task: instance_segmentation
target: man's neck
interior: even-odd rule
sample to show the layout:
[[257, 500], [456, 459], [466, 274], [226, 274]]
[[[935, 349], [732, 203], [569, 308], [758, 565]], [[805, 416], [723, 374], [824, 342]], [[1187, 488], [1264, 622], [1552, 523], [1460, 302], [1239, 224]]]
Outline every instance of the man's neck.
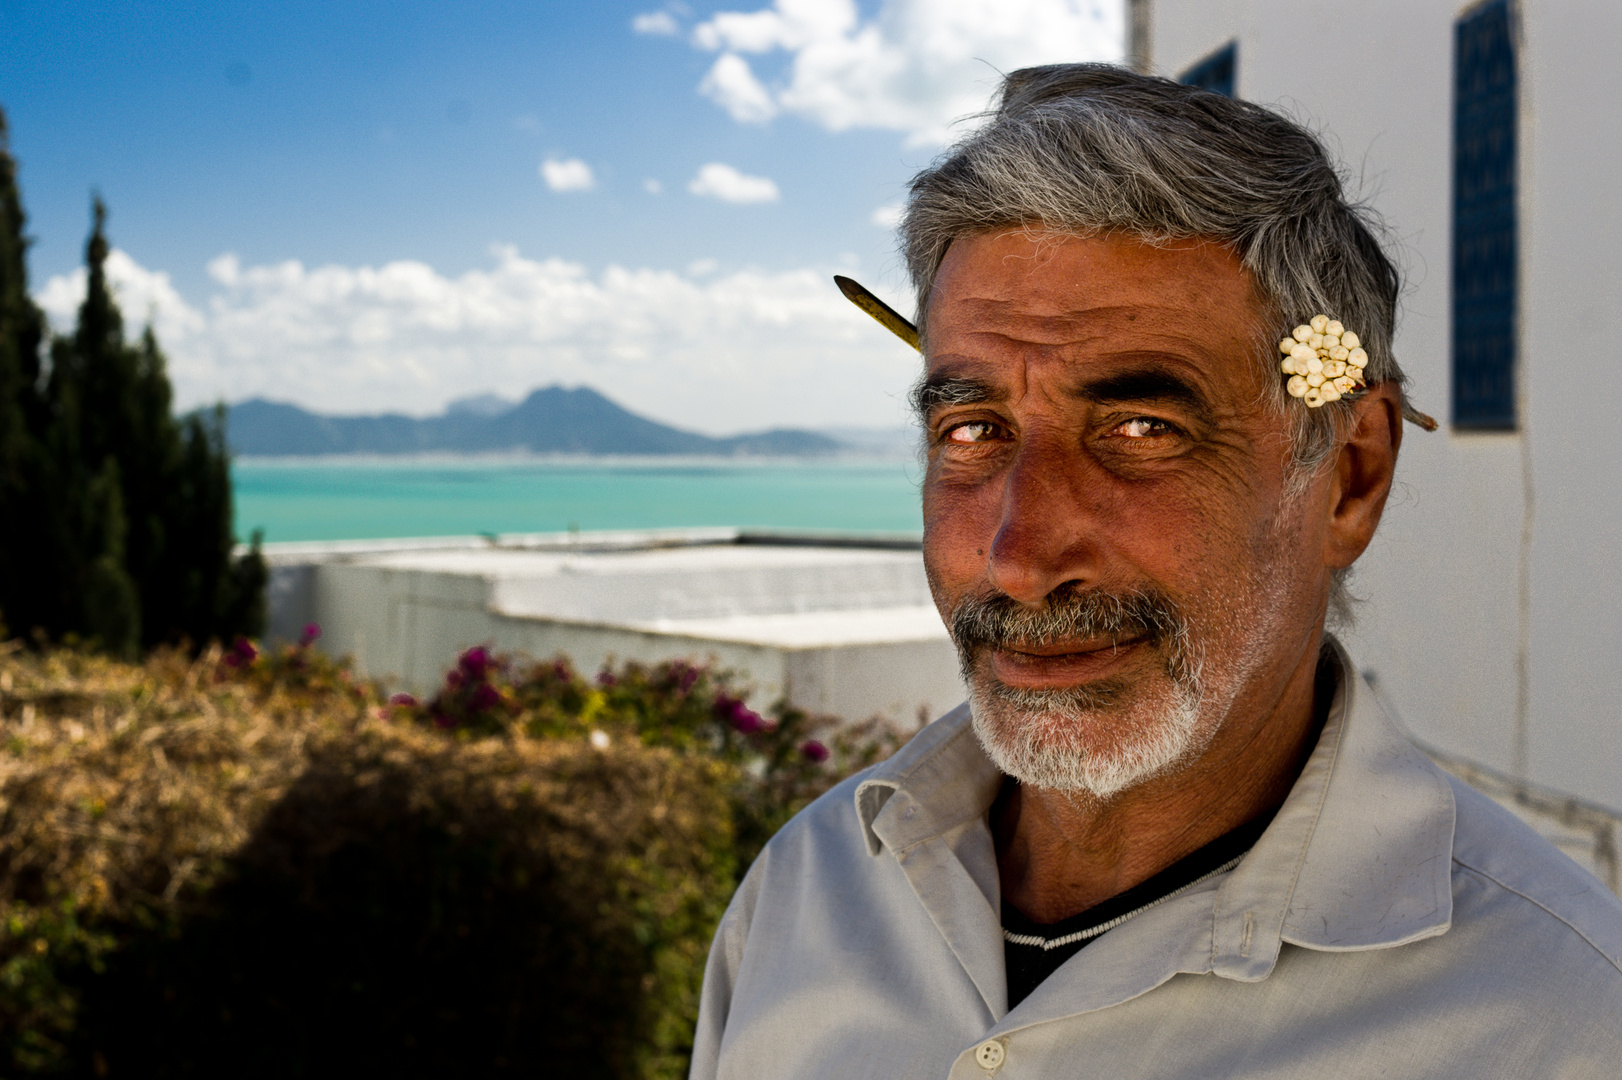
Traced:
[[1326, 668], [1320, 679], [1315, 649], [1313, 662], [1295, 675], [1269, 707], [1256, 710], [1249, 724], [1232, 714], [1197, 761], [1104, 800], [1087, 794], [1026, 787], [1008, 780], [991, 813], [1003, 899], [1037, 923], [1052, 923], [1070, 917], [1135, 886], [1208, 843], [1280, 805], [1305, 765], [1327, 712], [1335, 681]]

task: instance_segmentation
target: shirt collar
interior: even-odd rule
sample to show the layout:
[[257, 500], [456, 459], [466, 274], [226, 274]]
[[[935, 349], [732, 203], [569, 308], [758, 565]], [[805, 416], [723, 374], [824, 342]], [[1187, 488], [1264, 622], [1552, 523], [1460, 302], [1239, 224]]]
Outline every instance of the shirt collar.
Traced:
[[[1337, 640], [1325, 638], [1337, 666], [1338, 684], [1318, 743], [1277, 815], [1249, 854], [1218, 888], [1212, 915], [1212, 971], [1247, 982], [1265, 977], [1275, 964], [1283, 942], [1330, 952], [1399, 945], [1444, 933], [1451, 924], [1451, 857], [1455, 811], [1452, 789], [1439, 770], [1398, 731]], [[857, 787], [855, 805], [871, 855], [896, 854], [988, 812], [1003, 779], [974, 734], [966, 703], [926, 727]]]
[[1339, 673], [1338, 684], [1324, 729], [1300, 776], [1267, 831], [1218, 891], [1213, 914], [1213, 966], [1216, 973], [1243, 980], [1261, 979], [1271, 970], [1283, 942], [1324, 951], [1351, 951], [1400, 945], [1445, 933], [1452, 923], [1451, 859], [1455, 821], [1454, 792], [1444, 776], [1397, 728], [1337, 640], [1326, 639]]
[[968, 820], [985, 817], [997, 795], [1004, 777], [984, 752], [974, 731], [968, 703], [962, 704], [918, 732], [898, 752], [879, 764], [856, 791], [855, 802], [870, 854], [878, 855], [885, 847], [898, 855], [913, 845], [939, 835]]

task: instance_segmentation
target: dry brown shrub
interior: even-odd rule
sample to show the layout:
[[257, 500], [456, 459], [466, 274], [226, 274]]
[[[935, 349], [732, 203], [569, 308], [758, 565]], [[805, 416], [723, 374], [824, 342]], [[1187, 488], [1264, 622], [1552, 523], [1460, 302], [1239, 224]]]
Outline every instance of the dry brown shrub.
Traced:
[[731, 809], [738, 772], [730, 763], [621, 739], [604, 751], [578, 740], [496, 737], [469, 740], [380, 717], [378, 692], [303, 652], [233, 671], [213, 649], [194, 659], [174, 651], [133, 666], [71, 651], [12, 652], [0, 661], [0, 1023], [10, 1055], [7, 1072], [243, 1076], [384, 1069], [482, 1075], [564, 1066], [591, 1075], [673, 1077], [682, 1074], [707, 938], [736, 878]]
[[349, 732], [364, 716], [373, 694], [366, 689], [320, 693], [220, 679], [218, 649], [190, 659], [180, 652], [161, 652], [139, 667], [67, 649], [40, 654], [15, 649], [0, 664], [0, 916], [16, 906], [69, 901], [80, 914], [128, 919], [140, 905], [182, 903], [206, 883], [303, 769], [309, 740]]

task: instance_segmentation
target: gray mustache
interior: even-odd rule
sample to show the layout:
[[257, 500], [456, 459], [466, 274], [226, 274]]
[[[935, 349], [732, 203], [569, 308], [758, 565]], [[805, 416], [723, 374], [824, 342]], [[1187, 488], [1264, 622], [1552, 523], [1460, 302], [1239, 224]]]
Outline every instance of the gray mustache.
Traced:
[[1168, 597], [1152, 591], [1117, 593], [1066, 585], [1051, 592], [1042, 607], [1033, 609], [1002, 593], [966, 598], [952, 611], [950, 632], [956, 646], [965, 653], [980, 647], [1044, 646], [1067, 640], [1107, 638], [1118, 641], [1144, 637], [1158, 644], [1178, 642], [1186, 637], [1186, 623]]

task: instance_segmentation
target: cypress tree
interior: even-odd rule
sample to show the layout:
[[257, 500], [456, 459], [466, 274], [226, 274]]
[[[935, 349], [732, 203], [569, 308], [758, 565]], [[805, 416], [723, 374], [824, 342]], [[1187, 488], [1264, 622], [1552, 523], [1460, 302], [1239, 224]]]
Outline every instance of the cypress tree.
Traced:
[[164, 447], [145, 444], [134, 376], [134, 358], [124, 339], [122, 317], [105, 276], [105, 262], [110, 249], [105, 236], [106, 209], [98, 196], [93, 202], [94, 227], [86, 248], [87, 286], [74, 335], [53, 339], [47, 397], [54, 410], [47, 448], [58, 471], [59, 508], [65, 540], [58, 566], [64, 605], [45, 626], [48, 631], [78, 633], [94, 639], [113, 654], [131, 658], [141, 645], [141, 604], [127, 556], [130, 515], [142, 522], [150, 508], [144, 498], [153, 452], [161, 457]]
[[50, 595], [50, 574], [41, 574], [41, 560], [49, 557], [51, 533], [44, 503], [50, 480], [40, 440], [47, 418], [45, 402], [40, 392], [41, 350], [46, 331], [45, 318], [28, 294], [26, 220], [18, 187], [16, 164], [9, 151], [9, 133], [4, 112], [0, 109], [0, 638], [6, 637], [5, 623], [21, 630], [36, 625]]
[[44, 318], [27, 291], [25, 217], [17, 184], [15, 160], [9, 154], [9, 134], [5, 113], [0, 109], [0, 484], [19, 483], [21, 463], [29, 455], [39, 405], [36, 391], [40, 373], [40, 349], [44, 336]]
[[14, 631], [37, 627], [49, 637], [81, 636], [122, 657], [162, 643], [224, 639], [263, 630], [266, 575], [257, 533], [247, 555], [234, 555], [231, 478], [221, 410], [175, 418], [164, 355], [149, 325], [137, 344], [126, 341], [123, 319], [106, 276], [106, 209], [98, 197], [93, 202], [93, 226], [86, 248], [87, 286], [74, 334], [50, 339], [50, 370], [42, 385], [39, 358], [44, 321], [27, 294], [23, 218], [13, 162], [0, 143], [0, 520], [0, 565], [8, 569], [0, 585], [0, 611]]
[[254, 532], [248, 554], [234, 558], [233, 499], [223, 406], [189, 414], [182, 423], [179, 464], [170, 491], [173, 502], [166, 520], [170, 531], [164, 548], [162, 568], [153, 575], [172, 584], [163, 594], [142, 595], [152, 614], [154, 639], [228, 640], [240, 633], [256, 635], [263, 629], [268, 571], [259, 551], [261, 533]]

